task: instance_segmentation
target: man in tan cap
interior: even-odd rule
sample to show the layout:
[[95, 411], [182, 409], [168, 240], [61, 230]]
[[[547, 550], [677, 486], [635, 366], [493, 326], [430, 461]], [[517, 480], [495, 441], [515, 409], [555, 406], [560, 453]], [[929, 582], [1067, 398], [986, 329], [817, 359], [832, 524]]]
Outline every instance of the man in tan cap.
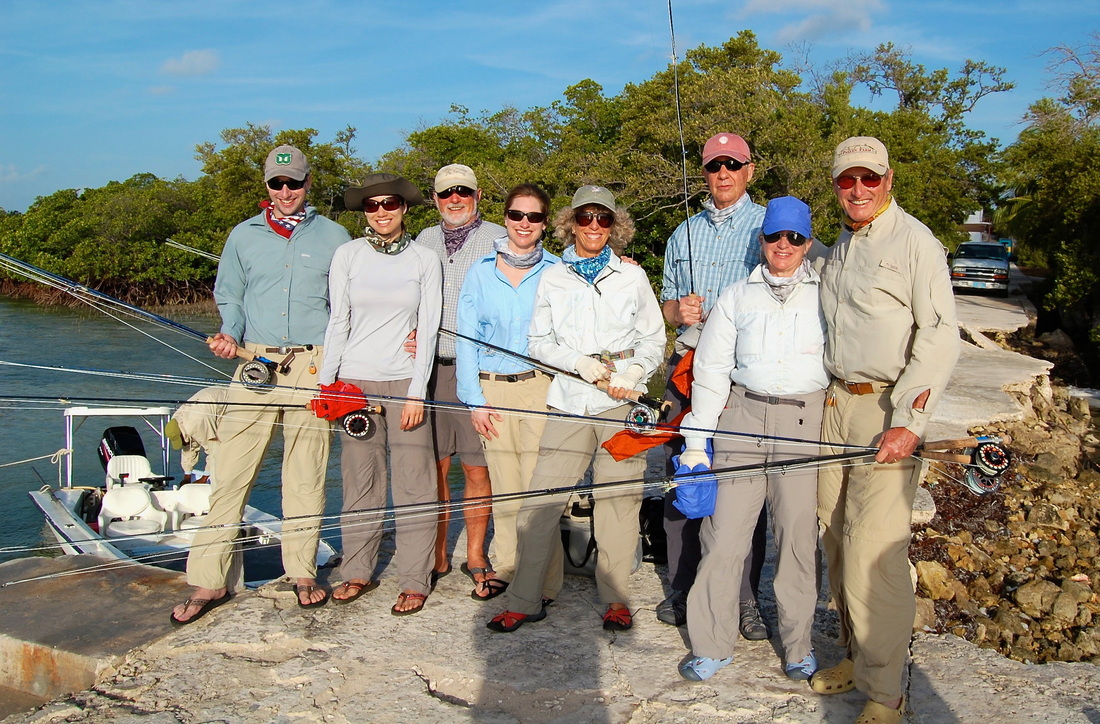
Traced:
[[[702, 154], [702, 169], [710, 196], [703, 203], [703, 210], [681, 223], [669, 238], [665, 251], [663, 284], [660, 297], [665, 320], [679, 331], [675, 349], [669, 360], [670, 383], [666, 387], [665, 399], [673, 403], [669, 418], [675, 418], [690, 402], [670, 380], [683, 356], [694, 347], [703, 321], [727, 286], [748, 276], [760, 261], [759, 235], [766, 208], [753, 202], [746, 191], [755, 171], [747, 141], [735, 133], [717, 133], [705, 142]], [[671, 593], [656, 609], [658, 621], [679, 626], [686, 624], [687, 598], [702, 556], [699, 536], [701, 519], [688, 519], [673, 506], [675, 491], [665, 495], [664, 526], [668, 543], [668, 576]], [[740, 631], [747, 640], [764, 640], [771, 635], [758, 610], [757, 599], [760, 576], [765, 556], [767, 510], [762, 510], [746, 564], [740, 595]], [[667, 457], [680, 453], [682, 441], [678, 438], [666, 448]]]
[[261, 202], [262, 213], [236, 226], [228, 237], [219, 264], [214, 293], [222, 320], [221, 331], [208, 343], [215, 356], [237, 359], [240, 347], [279, 364], [270, 381], [274, 388], [251, 389], [246, 383], [246, 362], [238, 366], [227, 401], [234, 409], [219, 424], [218, 479], [212, 495], [208, 524], [196, 536], [188, 557], [187, 580], [196, 590], [170, 614], [174, 626], [191, 623], [231, 598], [227, 580], [237, 525], [274, 433], [281, 429], [283, 440], [282, 513], [287, 519], [281, 539], [283, 567], [287, 576], [292, 578], [299, 607], [323, 606], [328, 596], [316, 582], [316, 555], [325, 500], [325, 480], [331, 440], [331, 425], [305, 408], [298, 389], [317, 389], [328, 317], [328, 269], [336, 249], [351, 239], [347, 231], [306, 203], [311, 183], [311, 166], [301, 150], [284, 144], [270, 151], [263, 171], [268, 198]]
[[[826, 465], [819, 474], [818, 515], [826, 530], [823, 537], [832, 593], [838, 609], [847, 657], [834, 667], [818, 671], [811, 680], [812, 689], [825, 695], [858, 689], [870, 697], [858, 723], [900, 722], [904, 712], [902, 681], [916, 611], [908, 558], [912, 505], [922, 466], [911, 457], [923, 437], [930, 415], [943, 394], [960, 351], [954, 300], [942, 245], [924, 225], [901, 209], [890, 195], [894, 176], [885, 146], [873, 137], [852, 137], [837, 146], [832, 167], [833, 188], [843, 212], [844, 228], [821, 270], [821, 300], [827, 324], [825, 364], [834, 379], [827, 392], [822, 434], [826, 442], [878, 447], [874, 465]], [[823, 453], [840, 452], [840, 448], [823, 448]]]
[[[481, 219], [477, 209], [482, 193], [473, 169], [461, 164], [450, 164], [439, 169], [433, 183], [433, 198], [442, 218], [441, 224], [424, 229], [415, 241], [432, 249], [439, 255], [443, 266], [443, 305], [441, 325], [444, 330], [456, 331], [459, 296], [468, 271], [474, 263], [492, 252], [494, 240], [508, 235], [504, 227]], [[469, 413], [460, 400], [457, 391], [455, 337], [442, 332], [438, 339], [435, 367], [429, 389], [430, 399], [457, 405], [450, 409], [432, 409], [431, 413], [438, 467], [438, 488], [441, 502], [450, 502], [450, 492], [447, 480], [452, 456], [459, 455], [465, 481], [463, 497], [467, 499], [491, 495], [491, 484], [480, 438], [471, 423]], [[486, 505], [464, 509], [467, 539], [467, 557], [466, 570], [475, 583], [474, 596], [487, 597], [489, 593], [480, 583], [496, 576], [485, 552], [490, 508]], [[440, 526], [437, 537], [433, 580], [451, 571], [447, 555], [447, 530], [449, 512], [440, 515]]]
[[226, 403], [230, 389], [226, 386], [209, 386], [191, 396], [185, 404], [181, 405], [164, 430], [173, 448], [181, 452], [181, 466], [185, 474], [184, 482], [195, 482], [195, 471], [201, 452], [205, 452], [204, 475], [198, 477], [212, 478], [218, 442], [217, 427], [226, 411]]

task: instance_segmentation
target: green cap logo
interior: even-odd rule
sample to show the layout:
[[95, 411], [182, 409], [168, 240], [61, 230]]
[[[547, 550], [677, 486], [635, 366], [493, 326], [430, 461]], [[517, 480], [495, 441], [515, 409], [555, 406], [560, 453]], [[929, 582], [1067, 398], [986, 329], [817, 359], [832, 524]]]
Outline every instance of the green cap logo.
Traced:
[[275, 161], [276, 165], [291, 165], [292, 155], [291, 153], [280, 153], [276, 154]]

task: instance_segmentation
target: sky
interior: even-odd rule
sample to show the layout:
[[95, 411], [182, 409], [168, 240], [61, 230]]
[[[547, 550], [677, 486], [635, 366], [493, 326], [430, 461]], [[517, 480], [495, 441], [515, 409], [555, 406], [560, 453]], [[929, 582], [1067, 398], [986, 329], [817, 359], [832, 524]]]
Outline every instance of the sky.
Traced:
[[[194, 146], [209, 141], [220, 145], [220, 131], [250, 123], [280, 129], [315, 128], [322, 143], [349, 124], [357, 129], [356, 153], [368, 162], [401, 145], [407, 133], [444, 121], [453, 103], [477, 112], [550, 105], [570, 85], [591, 77], [611, 96], [665, 68], [672, 59], [667, 0], [578, 0], [447, 2], [348, 0], [189, 0], [180, 3], [145, 0], [0, 0], [0, 209], [23, 212], [36, 198], [64, 188], [98, 187], [142, 173], [193, 180], [202, 174]], [[1083, 47], [1100, 28], [1100, 0], [856, 0], [672, 0], [678, 56], [698, 45], [718, 46], [745, 28], [755, 32], [760, 46], [780, 52], [788, 62], [805, 53], [816, 68], [891, 41], [929, 69], [958, 70], [968, 58], [1004, 67], [1016, 90], [982, 100], [968, 123], [1007, 144], [1017, 137], [1030, 102], [1052, 95], [1049, 48], [1060, 45]]]

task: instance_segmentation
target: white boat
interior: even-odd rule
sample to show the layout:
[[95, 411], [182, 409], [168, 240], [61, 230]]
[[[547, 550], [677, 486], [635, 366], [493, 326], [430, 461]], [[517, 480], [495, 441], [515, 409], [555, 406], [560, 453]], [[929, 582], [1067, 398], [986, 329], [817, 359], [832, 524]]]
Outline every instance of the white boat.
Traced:
[[[176, 486], [168, 475], [170, 447], [164, 431], [172, 412], [168, 407], [132, 408], [69, 407], [63, 410], [65, 449], [73, 452], [64, 458], [60, 486], [45, 485], [29, 494], [66, 555], [89, 554], [120, 563], [135, 561], [183, 571], [187, 550], [208, 509], [211, 485], [202, 482]], [[159, 474], [153, 472], [152, 462], [145, 455], [102, 453], [108, 473], [86, 485], [74, 485], [74, 447], [75, 432], [86, 419], [107, 417], [140, 420], [159, 440]], [[245, 510], [242, 527], [244, 584], [254, 588], [283, 574], [278, 544], [283, 521], [250, 505]], [[318, 568], [336, 564], [339, 554], [322, 538], [317, 555]]]

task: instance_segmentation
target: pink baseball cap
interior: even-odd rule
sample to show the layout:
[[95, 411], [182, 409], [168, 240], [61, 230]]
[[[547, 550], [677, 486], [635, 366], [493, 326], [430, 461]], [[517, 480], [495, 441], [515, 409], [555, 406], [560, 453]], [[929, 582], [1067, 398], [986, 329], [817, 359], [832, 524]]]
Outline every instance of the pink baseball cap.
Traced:
[[711, 137], [704, 145], [702, 156], [702, 164], [705, 165], [714, 159], [723, 156], [729, 157], [742, 163], [748, 163], [750, 159], [750, 151], [747, 143], [740, 135], [729, 133], [720, 133]]

